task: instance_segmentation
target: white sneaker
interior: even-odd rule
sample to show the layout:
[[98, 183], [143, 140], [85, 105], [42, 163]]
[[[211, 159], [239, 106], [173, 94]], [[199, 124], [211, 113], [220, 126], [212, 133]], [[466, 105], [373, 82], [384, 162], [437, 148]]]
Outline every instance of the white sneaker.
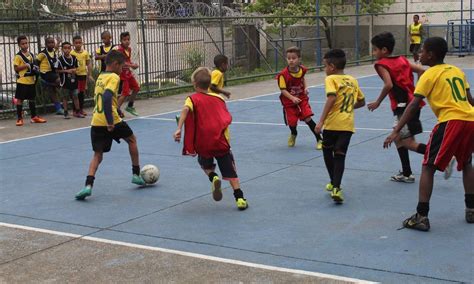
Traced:
[[409, 183], [413, 183], [415, 182], [415, 178], [414, 175], [406, 176], [404, 176], [402, 172], [399, 172], [398, 174], [391, 176], [390, 180], [392, 181], [399, 182]]

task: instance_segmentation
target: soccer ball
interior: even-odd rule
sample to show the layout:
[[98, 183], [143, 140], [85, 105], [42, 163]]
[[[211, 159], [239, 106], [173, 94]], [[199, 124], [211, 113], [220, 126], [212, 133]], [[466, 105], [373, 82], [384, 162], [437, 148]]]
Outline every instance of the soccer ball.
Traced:
[[148, 164], [150, 165], [145, 165], [141, 170], [140, 174], [146, 184], [152, 184], [156, 183], [159, 180], [160, 174], [159, 168], [154, 165]]

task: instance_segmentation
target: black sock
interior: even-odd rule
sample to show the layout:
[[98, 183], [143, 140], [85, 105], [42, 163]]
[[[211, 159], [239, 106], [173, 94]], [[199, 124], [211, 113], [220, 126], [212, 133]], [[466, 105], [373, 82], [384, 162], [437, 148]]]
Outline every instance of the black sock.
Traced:
[[289, 126], [290, 130], [292, 135], [297, 136], [297, 127], [296, 126], [292, 127], [294, 126]]
[[134, 106], [134, 102], [133, 101], [129, 101], [128, 103], [128, 107], [133, 107]]
[[132, 165], [132, 171], [133, 175], [140, 175], [140, 167], [137, 165], [138, 166]]
[[321, 135], [315, 132], [316, 123], [311, 119], [305, 124], [307, 124], [311, 131], [315, 136], [318, 142], [323, 139], [322, 138]]
[[428, 216], [429, 208], [429, 202], [419, 202], [417, 206], [417, 213], [422, 216]]
[[31, 115], [31, 117], [35, 117], [37, 115], [36, 110], [36, 105], [34, 101], [29, 101], [28, 104], [29, 102], [29, 107]]
[[17, 119], [22, 119], [23, 111], [23, 107], [21, 103], [20, 105], [16, 105], [17, 111]]
[[422, 154], [424, 155], [426, 151], [427, 145], [422, 143], [419, 143], [419, 144], [416, 150], [417, 153]]
[[210, 172], [208, 176], [210, 181], [211, 182], [212, 182], [214, 177], [217, 176], [218, 176], [215, 172], [211, 172], [211, 174]]
[[336, 153], [335, 155], [334, 153], [334, 166], [333, 181], [332, 183], [334, 187], [339, 188], [340, 188], [343, 175], [345, 166], [345, 155]]
[[401, 147], [397, 149], [401, 161], [402, 167], [403, 175], [407, 177], [411, 175], [412, 173], [411, 169], [410, 164], [408, 149], [404, 147]]
[[234, 193], [233, 193], [236, 200], [239, 198], [244, 198], [242, 190], [239, 187], [238, 189], [234, 189]]
[[330, 177], [331, 184], [333, 184], [334, 163], [334, 159], [333, 150], [328, 148], [323, 147], [323, 154], [324, 160], [328, 173]]
[[85, 186], [88, 186], [93, 187], [93, 182], [94, 184], [95, 177], [93, 176], [88, 175], [86, 178]]
[[78, 94], [79, 106], [79, 110], [83, 110], [84, 105], [84, 101], [85, 97], [84, 92], [79, 92]]
[[465, 194], [465, 202], [466, 208], [473, 209], [474, 209], [474, 194]]

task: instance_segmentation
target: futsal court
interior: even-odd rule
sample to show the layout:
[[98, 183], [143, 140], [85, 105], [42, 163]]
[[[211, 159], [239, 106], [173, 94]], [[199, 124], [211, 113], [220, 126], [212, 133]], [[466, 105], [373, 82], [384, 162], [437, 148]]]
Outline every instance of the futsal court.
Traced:
[[[233, 118], [231, 129], [231, 143], [242, 188], [249, 205], [247, 211], [239, 211], [226, 181], [223, 201], [215, 202], [211, 197], [209, 181], [194, 158], [181, 155], [182, 145], [173, 141], [172, 135], [176, 128], [175, 116], [178, 111], [137, 118], [127, 121], [138, 137], [141, 165], [154, 164], [160, 168], [161, 177], [156, 185], [139, 188], [130, 183], [131, 165], [126, 143], [113, 144], [111, 152], [105, 155], [96, 178], [92, 196], [85, 201], [76, 201], [73, 195], [82, 188], [92, 152], [87, 128], [0, 144], [2, 174], [0, 208], [0, 222], [47, 230], [72, 238], [124, 243], [179, 251], [186, 257], [212, 258], [226, 259], [230, 264], [249, 263], [389, 283], [424, 282], [438, 283], [473, 282], [473, 227], [464, 221], [464, 196], [461, 175], [458, 171], [448, 180], [444, 180], [441, 173], [436, 174], [430, 214], [431, 231], [427, 233], [399, 228], [403, 220], [415, 212], [422, 155], [410, 152], [410, 159], [417, 181], [413, 184], [396, 183], [389, 180], [401, 167], [395, 146], [387, 150], [382, 148], [383, 141], [390, 132], [393, 121], [387, 98], [378, 110], [370, 112], [365, 107], [355, 111], [356, 131], [350, 143], [342, 185], [345, 195], [344, 205], [336, 205], [324, 189], [328, 178], [321, 151], [315, 150], [315, 138], [306, 125], [299, 125], [296, 146], [288, 149], [287, 140], [290, 131], [283, 123], [282, 108], [277, 93], [227, 102]], [[381, 79], [374, 75], [357, 78], [368, 102], [375, 100], [382, 86]], [[311, 105], [318, 121], [325, 101], [324, 86], [310, 87]], [[421, 113], [424, 130], [416, 139], [425, 143], [436, 119], [427, 105]], [[474, 69], [464, 69], [469, 82], [474, 83]], [[15, 262], [5, 257], [0, 264], [0, 271]]]

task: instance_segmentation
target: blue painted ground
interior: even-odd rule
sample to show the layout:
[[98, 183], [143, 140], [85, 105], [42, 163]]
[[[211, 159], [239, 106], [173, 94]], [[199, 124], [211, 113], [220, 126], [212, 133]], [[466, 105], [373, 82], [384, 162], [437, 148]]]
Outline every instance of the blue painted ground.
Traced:
[[[181, 250], [240, 260], [385, 282], [473, 282], [474, 227], [464, 221], [464, 199], [461, 176], [458, 172], [447, 182], [437, 173], [430, 214], [432, 230], [428, 233], [399, 229], [402, 220], [414, 212], [422, 157], [414, 152], [410, 156], [417, 179], [416, 184], [398, 184], [388, 180], [400, 167], [396, 149], [383, 150], [382, 143], [393, 123], [387, 100], [374, 114], [364, 109], [356, 110], [356, 125], [358, 129], [351, 142], [343, 182], [346, 198], [344, 205], [337, 207], [323, 189], [328, 179], [321, 152], [314, 149], [315, 140], [306, 125], [300, 125], [296, 148], [290, 149], [285, 145], [290, 130], [282, 125], [282, 111], [276, 94], [228, 103], [234, 122], [231, 130], [233, 150], [244, 193], [250, 204], [249, 210], [241, 212], [236, 209], [231, 191], [226, 188], [223, 201], [215, 203], [210, 196], [209, 183], [194, 158], [180, 156], [181, 145], [174, 142], [171, 136], [175, 129], [174, 113], [129, 121], [138, 138], [142, 165], [150, 163], [158, 165], [162, 171], [158, 185], [139, 189], [130, 183], [131, 166], [125, 143], [113, 145], [112, 151], [106, 155], [98, 173], [92, 197], [85, 202], [74, 201], [74, 195], [83, 185], [91, 153], [88, 128], [0, 145], [2, 181], [0, 203], [0, 221], [135, 243]], [[375, 100], [382, 82], [377, 76], [359, 79], [368, 102]], [[323, 87], [311, 88], [312, 106], [317, 118], [321, 113], [324, 100]], [[422, 112], [423, 128], [429, 132], [437, 121], [427, 106]], [[426, 142], [430, 133], [422, 133], [416, 139]], [[469, 81], [474, 82], [474, 72], [467, 71]]]

